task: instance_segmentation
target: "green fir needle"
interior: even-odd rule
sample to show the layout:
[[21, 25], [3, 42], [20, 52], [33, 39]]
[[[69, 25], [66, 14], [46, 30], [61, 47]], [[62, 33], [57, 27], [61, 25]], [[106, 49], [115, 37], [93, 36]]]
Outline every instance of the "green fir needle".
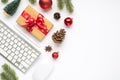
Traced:
[[74, 11], [72, 2], [70, 1], [72, 0], [64, 0], [66, 5], [66, 7], [68, 11], [68, 12], [72, 13]]
[[62, 0], [57, 0], [57, 5], [60, 10], [63, 9], [64, 5], [64, 1]]
[[29, 1], [31, 4], [35, 4], [36, 2], [36, 0], [29, 0]]
[[9, 65], [5, 64], [1, 67], [3, 68], [3, 72], [1, 73], [0, 74], [1, 80], [18, 80], [18, 77], [17, 77], [15, 72]]

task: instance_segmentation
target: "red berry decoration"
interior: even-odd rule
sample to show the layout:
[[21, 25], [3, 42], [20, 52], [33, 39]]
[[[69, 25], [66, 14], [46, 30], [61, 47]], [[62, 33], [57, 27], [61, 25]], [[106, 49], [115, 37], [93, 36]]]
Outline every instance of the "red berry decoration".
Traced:
[[64, 24], [69, 27], [72, 25], [73, 21], [73, 19], [69, 17], [67, 17], [66, 19], [65, 17]]
[[57, 52], [53, 52], [52, 57], [54, 58], [52, 59], [57, 59], [59, 57], [59, 53]]
[[39, 4], [42, 9], [47, 10], [51, 8], [52, 4], [52, 0], [39, 0]]

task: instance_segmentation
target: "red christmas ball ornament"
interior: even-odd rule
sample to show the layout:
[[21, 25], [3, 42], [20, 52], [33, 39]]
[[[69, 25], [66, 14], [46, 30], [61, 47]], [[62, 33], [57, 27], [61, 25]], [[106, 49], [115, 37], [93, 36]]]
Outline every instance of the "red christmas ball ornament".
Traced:
[[70, 17], [68, 17], [64, 19], [64, 24], [69, 27], [72, 25], [73, 21], [74, 20]]
[[52, 4], [52, 0], [39, 0], [39, 4], [42, 9], [47, 10], [51, 8]]
[[55, 59], [57, 59], [59, 57], [59, 53], [57, 52], [53, 52], [52, 54], [52, 58]]

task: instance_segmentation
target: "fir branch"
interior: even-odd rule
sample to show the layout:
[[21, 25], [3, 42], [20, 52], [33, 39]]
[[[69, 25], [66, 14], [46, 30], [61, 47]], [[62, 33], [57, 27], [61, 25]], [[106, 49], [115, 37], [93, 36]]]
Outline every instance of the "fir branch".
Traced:
[[2, 80], [9, 80], [9, 76], [4, 72], [3, 71], [0, 75]]
[[36, 2], [36, 0], [29, 0], [29, 1], [31, 4], [35, 4]]
[[9, 1], [7, 0], [1, 0], [2, 3], [7, 3]]
[[70, 1], [72, 0], [65, 0], [66, 7], [69, 12], [72, 13], [74, 11], [72, 2]]
[[18, 80], [18, 76], [17, 78], [15, 71], [12, 69], [11, 69], [9, 65], [5, 64], [2, 66], [2, 67], [4, 71], [4, 72], [1, 73], [1, 79], [4, 80]]
[[64, 5], [64, 4], [63, 0], [57, 0], [57, 5], [60, 10], [63, 9]]

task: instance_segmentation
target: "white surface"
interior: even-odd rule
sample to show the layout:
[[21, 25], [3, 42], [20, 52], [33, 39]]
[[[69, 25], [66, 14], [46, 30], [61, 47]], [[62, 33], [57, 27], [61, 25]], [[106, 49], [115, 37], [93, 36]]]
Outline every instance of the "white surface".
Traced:
[[[73, 14], [69, 14], [65, 9], [61, 11], [58, 10], [56, 6], [56, 0], [53, 0], [53, 7], [51, 11], [45, 12], [40, 8], [39, 7], [38, 2], [37, 4], [33, 6], [35, 8], [43, 14], [43, 15], [54, 23], [54, 27], [50, 32], [45, 38], [44, 40], [40, 42], [27, 33], [27, 32], [18, 26], [15, 21], [16, 21], [17, 17], [21, 14], [22, 10], [29, 4], [28, 0], [22, 0], [22, 1], [17, 12], [14, 16], [8, 18], [3, 16], [3, 12], [2, 9], [5, 5], [4, 6], [1, 2], [0, 5], [0, 18], [4, 20], [8, 25], [11, 25], [11, 28], [18, 28], [21, 32], [27, 36], [33, 41], [38, 44], [42, 53], [40, 57], [26, 74], [21, 73], [20, 71], [15, 68], [20, 79], [18, 80], [32, 80], [32, 76], [33, 72], [40, 63], [46, 61], [51, 61], [55, 63], [54, 69], [50, 76], [46, 79], [49, 80], [120, 80], [120, 29], [120, 0], [72, 0], [73, 4], [74, 4], [75, 10]], [[67, 30], [67, 34], [65, 39], [63, 43], [59, 46], [55, 45], [51, 39], [51, 35], [57, 30], [61, 28], [65, 28]], [[48, 53], [48, 54], [44, 52], [44, 46], [48, 45], [48, 44], [52, 45], [54, 49], [53, 51], [58, 51], [60, 52], [60, 56], [58, 60], [56, 61], [52, 60], [51, 55], [51, 53]], [[74, 23], [72, 27], [70, 28], [66, 28], [63, 23], [64, 18], [66, 17], [69, 16], [73, 17]], [[53, 19], [53, 14], [57, 11], [61, 12], [61, 18], [58, 22]], [[4, 58], [0, 58], [1, 60], [0, 59], [1, 65], [4, 61]]]

